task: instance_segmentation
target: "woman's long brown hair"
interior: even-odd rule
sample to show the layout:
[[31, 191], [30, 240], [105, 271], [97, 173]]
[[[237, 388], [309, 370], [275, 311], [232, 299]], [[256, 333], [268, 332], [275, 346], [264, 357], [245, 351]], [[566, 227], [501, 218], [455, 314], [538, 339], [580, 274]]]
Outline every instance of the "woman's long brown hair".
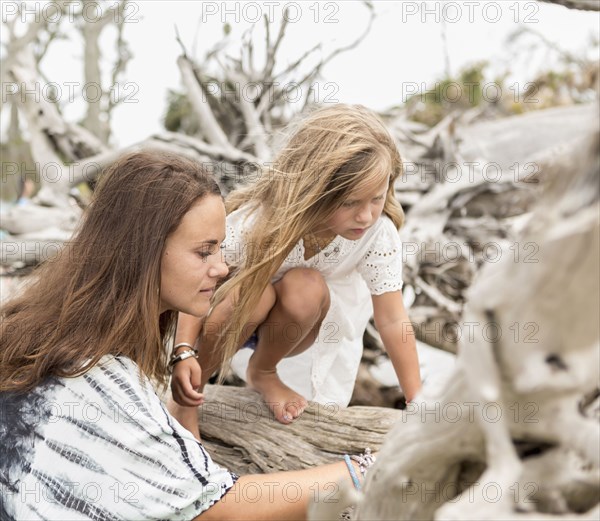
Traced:
[[49, 376], [71, 377], [83, 374], [107, 354], [124, 355], [136, 362], [144, 374], [164, 385], [167, 377], [164, 337], [175, 325], [176, 311], [160, 312], [160, 263], [166, 239], [177, 227], [186, 213], [197, 200], [209, 194], [220, 194], [218, 186], [199, 163], [177, 156], [154, 151], [142, 151], [122, 157], [104, 173], [76, 234], [56, 257], [47, 261], [36, 270], [33, 281], [22, 292], [3, 307], [0, 313], [0, 391], [28, 391]]

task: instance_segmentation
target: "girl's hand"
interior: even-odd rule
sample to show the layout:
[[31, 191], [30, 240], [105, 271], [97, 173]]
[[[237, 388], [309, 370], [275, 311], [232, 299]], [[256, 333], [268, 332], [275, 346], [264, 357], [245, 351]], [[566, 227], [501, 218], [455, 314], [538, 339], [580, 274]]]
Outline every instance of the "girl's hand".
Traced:
[[204, 403], [204, 398], [202, 393], [198, 392], [200, 386], [202, 370], [198, 362], [195, 358], [189, 358], [176, 363], [173, 368], [171, 383], [171, 389], [173, 398], [176, 403], [182, 406], [196, 407]]

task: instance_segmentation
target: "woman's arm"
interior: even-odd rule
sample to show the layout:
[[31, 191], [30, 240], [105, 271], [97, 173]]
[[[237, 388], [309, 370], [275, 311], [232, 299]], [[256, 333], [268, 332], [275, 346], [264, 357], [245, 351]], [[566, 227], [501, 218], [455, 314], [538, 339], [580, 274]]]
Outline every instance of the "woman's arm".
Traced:
[[[337, 501], [335, 494], [341, 482], [346, 481], [349, 486], [353, 486], [346, 464], [342, 461], [310, 469], [264, 474], [242, 476], [228, 492], [214, 505], [192, 521], [232, 520], [241, 521], [255, 521], [306, 520], [308, 504], [316, 500], [327, 502]], [[352, 461], [357, 476], [361, 476], [357, 463]]]
[[403, 302], [401, 290], [372, 296], [375, 324], [381, 336], [385, 348], [389, 356], [405, 396], [407, 401], [412, 401], [421, 387], [421, 382], [419, 364], [416, 348], [415, 335]]

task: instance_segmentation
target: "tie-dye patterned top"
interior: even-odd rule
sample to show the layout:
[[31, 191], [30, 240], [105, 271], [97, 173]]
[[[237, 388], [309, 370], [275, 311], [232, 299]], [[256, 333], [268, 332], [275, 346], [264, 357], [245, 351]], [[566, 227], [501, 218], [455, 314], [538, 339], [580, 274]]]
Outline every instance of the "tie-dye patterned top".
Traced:
[[1, 489], [0, 520], [83, 520], [191, 520], [219, 500], [235, 483], [237, 476], [214, 463], [201, 444], [168, 413], [146, 377], [140, 377], [138, 366], [128, 358], [111, 356], [102, 358], [100, 363], [84, 375], [74, 378], [52, 378], [27, 394], [0, 393], [0, 483]]

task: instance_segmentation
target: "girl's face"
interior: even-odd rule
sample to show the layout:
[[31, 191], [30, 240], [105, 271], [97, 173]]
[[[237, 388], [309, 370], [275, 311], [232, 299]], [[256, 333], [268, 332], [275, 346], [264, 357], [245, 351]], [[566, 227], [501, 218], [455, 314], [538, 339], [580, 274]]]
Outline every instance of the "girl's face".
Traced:
[[196, 202], [183, 218], [177, 229], [167, 238], [161, 262], [161, 286], [160, 291], [161, 311], [173, 310], [196, 316], [204, 316], [210, 308], [210, 301], [218, 280], [226, 276], [229, 271], [221, 256], [221, 245], [225, 237], [225, 208], [221, 198], [215, 195], [209, 195]]
[[340, 208], [335, 212], [331, 218], [326, 221], [326, 225], [329, 232], [343, 237], [350, 240], [357, 240], [364, 235], [367, 229], [375, 223], [382, 213], [389, 184], [389, 177], [388, 177], [378, 185], [371, 188], [367, 188], [360, 191], [351, 193]]

